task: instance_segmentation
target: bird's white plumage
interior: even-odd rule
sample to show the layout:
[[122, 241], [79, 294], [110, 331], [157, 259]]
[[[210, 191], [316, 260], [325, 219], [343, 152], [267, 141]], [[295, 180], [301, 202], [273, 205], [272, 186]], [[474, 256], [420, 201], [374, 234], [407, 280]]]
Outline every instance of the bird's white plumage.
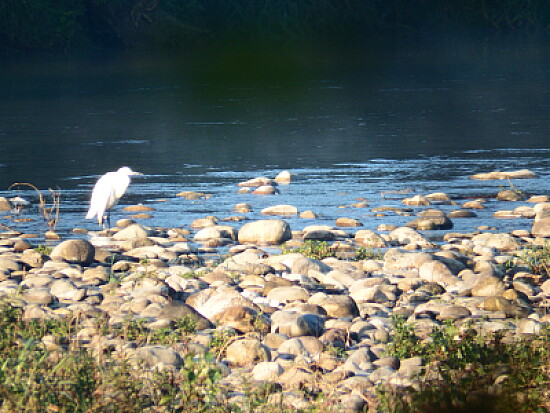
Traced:
[[89, 209], [85, 219], [91, 219], [97, 216], [99, 225], [103, 226], [105, 214], [118, 203], [119, 199], [123, 196], [130, 183], [130, 175], [141, 175], [141, 173], [132, 171], [129, 167], [123, 167], [114, 172], [109, 172], [99, 178], [94, 187], [92, 192]]

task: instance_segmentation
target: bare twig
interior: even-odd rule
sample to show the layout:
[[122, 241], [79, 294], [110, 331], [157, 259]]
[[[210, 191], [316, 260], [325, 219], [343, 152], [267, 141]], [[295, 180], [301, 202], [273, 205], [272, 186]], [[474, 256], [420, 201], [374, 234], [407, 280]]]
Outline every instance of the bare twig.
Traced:
[[52, 229], [55, 230], [57, 224], [59, 220], [60, 196], [60, 188], [57, 186], [57, 190], [49, 189], [52, 199], [52, 205], [48, 207], [45, 199], [41, 191], [34, 185], [30, 183], [14, 183], [7, 189], [10, 190], [15, 187], [24, 186], [30, 187], [36, 191], [38, 195], [39, 199], [39, 208], [44, 218]]

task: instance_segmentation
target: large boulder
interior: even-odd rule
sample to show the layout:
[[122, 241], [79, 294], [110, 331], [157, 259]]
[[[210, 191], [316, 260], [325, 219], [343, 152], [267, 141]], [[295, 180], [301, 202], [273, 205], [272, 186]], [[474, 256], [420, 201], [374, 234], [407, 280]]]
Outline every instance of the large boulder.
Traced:
[[424, 263], [434, 261], [433, 255], [422, 252], [407, 252], [394, 248], [387, 251], [384, 256], [384, 271], [398, 270], [419, 269]]
[[332, 267], [318, 260], [307, 257], [299, 253], [292, 253], [290, 254], [274, 255], [265, 259], [264, 262], [269, 265], [275, 266], [283, 264], [288, 270], [288, 271], [295, 274], [300, 274], [312, 276], [316, 276], [319, 272], [325, 274], [331, 271]]
[[242, 306], [242, 307], [257, 308], [253, 302], [243, 296], [238, 292], [231, 288], [220, 288], [203, 303], [194, 308], [202, 315], [212, 321], [215, 320], [216, 316], [231, 307]]
[[386, 243], [383, 238], [372, 230], [363, 229], [356, 232], [354, 238], [356, 243], [362, 246], [373, 248], [386, 248]]
[[51, 284], [50, 291], [51, 295], [55, 297], [61, 301], [80, 301], [85, 295], [85, 290], [76, 286], [72, 281], [65, 279], [58, 279]]
[[505, 233], [483, 233], [473, 236], [472, 241], [474, 244], [506, 251], [514, 251], [518, 249], [521, 245], [519, 240], [515, 237], [509, 234]]
[[252, 365], [259, 362], [269, 362], [271, 358], [270, 350], [257, 339], [242, 339], [235, 341], [228, 346], [226, 350], [226, 359], [231, 365], [242, 366]]
[[152, 231], [139, 224], [133, 224], [116, 233], [113, 237], [113, 239], [118, 241], [122, 240], [126, 240], [141, 239], [146, 238], [153, 233]]
[[389, 236], [390, 240], [397, 242], [402, 245], [414, 244], [422, 247], [426, 247], [430, 246], [429, 241], [425, 238], [416, 230], [410, 227], [400, 227], [390, 232]]
[[238, 233], [238, 241], [241, 243], [268, 244], [280, 244], [288, 240], [292, 237], [290, 226], [283, 220], [277, 219], [260, 220], [248, 223], [241, 227]]
[[439, 230], [450, 229], [454, 226], [451, 221], [442, 211], [430, 209], [419, 214], [419, 217], [410, 222], [406, 224], [406, 226], [420, 230]]
[[81, 239], [70, 239], [62, 242], [55, 247], [50, 255], [53, 260], [63, 260], [67, 262], [82, 265], [88, 265], [94, 260], [95, 248], [89, 241]]
[[286, 184], [290, 183], [290, 182], [292, 179], [292, 174], [288, 171], [282, 171], [275, 177], [274, 181], [279, 183]]
[[179, 369], [183, 364], [183, 360], [179, 354], [172, 349], [162, 346], [146, 346], [136, 349], [135, 356], [138, 360], [143, 362], [150, 367], [164, 366]]
[[191, 321], [195, 323], [197, 329], [200, 330], [213, 327], [212, 323], [208, 319], [203, 316], [191, 306], [178, 300], [174, 300], [164, 306], [158, 315], [158, 319], [163, 318], [171, 320], [176, 322], [186, 318], [190, 319]]
[[308, 303], [318, 305], [324, 309], [330, 317], [339, 318], [353, 318], [359, 316], [359, 310], [353, 298], [347, 295], [330, 295], [320, 292], [318, 292], [309, 298]]

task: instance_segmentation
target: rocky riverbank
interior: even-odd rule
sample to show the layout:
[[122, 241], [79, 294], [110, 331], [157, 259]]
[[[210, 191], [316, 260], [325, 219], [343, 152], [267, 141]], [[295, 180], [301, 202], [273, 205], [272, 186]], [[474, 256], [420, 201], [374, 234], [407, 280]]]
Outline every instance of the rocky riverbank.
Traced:
[[[531, 198], [508, 214], [533, 219], [532, 230], [503, 233], [475, 228], [469, 233], [446, 232], [442, 242], [435, 243], [423, 235], [422, 230], [450, 229], [452, 220], [483, 206], [483, 200], [472, 200], [451, 217], [433, 207], [439, 202], [453, 202], [444, 193], [404, 198], [403, 204], [414, 207], [418, 216], [405, 227], [380, 226], [375, 230], [361, 229], [358, 221], [344, 218], [334, 226], [307, 226], [291, 229], [283, 216], [297, 214], [291, 205], [277, 205], [262, 214], [276, 217], [222, 226], [212, 216], [193, 223], [191, 230], [176, 228], [150, 228], [128, 219], [119, 220], [114, 228], [61, 242], [52, 249], [37, 248], [21, 235], [5, 231], [0, 242], [0, 294], [3, 304], [21, 308], [24, 319], [77, 319], [70, 341], [96, 355], [108, 352], [122, 359], [136, 361], [147, 370], [179, 371], [187, 354], [205, 354], [216, 349], [213, 364], [220, 372], [224, 403], [246, 406], [246, 385], [272, 384], [267, 399], [293, 410], [310, 406], [315, 394], [324, 394], [325, 405], [340, 411], [377, 411], [377, 390], [381, 385], [396, 388], [418, 388], [434, 370], [434, 362], [418, 357], [400, 357], [395, 351], [396, 317], [401, 317], [420, 342], [429, 343], [432, 332], [449, 325], [456, 327], [456, 334], [473, 329], [482, 337], [491, 337], [498, 331], [505, 342], [536, 336], [550, 325], [550, 281], [548, 277], [549, 257], [536, 254], [546, 249], [550, 230], [550, 204], [544, 195]], [[137, 320], [146, 332], [168, 331], [183, 320], [194, 326], [185, 338], [172, 344], [144, 343], [103, 333], [95, 318], [101, 316], [110, 327]], [[260, 193], [276, 193], [276, 184], [259, 180], [240, 185]], [[45, 335], [41, 341], [53, 351], [64, 351], [65, 343], [54, 335]], [[493, 378], [493, 385], [507, 379], [504, 370]], [[234, 209], [244, 211], [248, 206], [241, 204]], [[278, 179], [291, 181], [286, 174]]]

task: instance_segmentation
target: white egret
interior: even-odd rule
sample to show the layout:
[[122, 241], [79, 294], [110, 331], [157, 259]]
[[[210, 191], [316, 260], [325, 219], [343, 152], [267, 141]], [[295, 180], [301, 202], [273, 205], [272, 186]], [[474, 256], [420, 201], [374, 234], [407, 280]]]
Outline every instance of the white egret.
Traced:
[[141, 173], [133, 171], [128, 167], [121, 167], [116, 171], [107, 173], [99, 178], [93, 189], [90, 202], [90, 207], [85, 219], [93, 219], [96, 215], [100, 226], [104, 227], [104, 220], [106, 216], [109, 227], [110, 225], [110, 209], [117, 205], [118, 201], [124, 194], [130, 183], [130, 176], [135, 175], [144, 175]]

